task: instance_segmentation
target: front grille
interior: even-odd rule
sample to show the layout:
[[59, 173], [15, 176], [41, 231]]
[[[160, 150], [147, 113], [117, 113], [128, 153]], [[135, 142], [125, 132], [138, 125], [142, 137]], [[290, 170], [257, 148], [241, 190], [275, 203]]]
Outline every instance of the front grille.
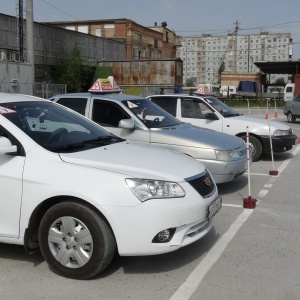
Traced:
[[241, 156], [242, 157], [247, 155], [247, 150], [244, 146], [242, 149], [241, 147], [238, 151], [240, 157]]
[[209, 173], [208, 174], [207, 170], [205, 175], [191, 180], [187, 180], [187, 182], [191, 184], [202, 197], [205, 197], [212, 193], [212, 192], [215, 188], [215, 184]]

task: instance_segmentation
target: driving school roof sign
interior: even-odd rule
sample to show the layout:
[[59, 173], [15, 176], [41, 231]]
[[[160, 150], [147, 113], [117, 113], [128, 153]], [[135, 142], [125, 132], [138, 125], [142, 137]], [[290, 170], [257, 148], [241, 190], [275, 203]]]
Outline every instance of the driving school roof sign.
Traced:
[[100, 78], [96, 80], [96, 81], [88, 91], [91, 92], [101, 92], [105, 93], [110, 92], [121, 92], [121, 90], [117, 84], [113, 76], [109, 76], [108, 78]]

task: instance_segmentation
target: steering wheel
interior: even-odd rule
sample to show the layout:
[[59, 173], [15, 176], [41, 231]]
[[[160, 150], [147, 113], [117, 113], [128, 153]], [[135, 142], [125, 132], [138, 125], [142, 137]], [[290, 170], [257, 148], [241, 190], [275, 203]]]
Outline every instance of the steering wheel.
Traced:
[[48, 139], [46, 140], [45, 144], [51, 144], [57, 141], [61, 140], [62, 137], [68, 133], [68, 130], [65, 128], [59, 128], [52, 132], [52, 133]]
[[157, 117], [151, 122], [151, 126], [153, 126], [158, 125], [160, 121], [158, 117]]

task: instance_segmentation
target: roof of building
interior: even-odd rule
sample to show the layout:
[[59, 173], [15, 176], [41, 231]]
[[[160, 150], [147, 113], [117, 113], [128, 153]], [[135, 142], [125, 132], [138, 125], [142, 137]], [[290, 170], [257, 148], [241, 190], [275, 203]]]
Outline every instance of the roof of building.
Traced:
[[300, 60], [296, 61], [292, 61], [274, 62], [254, 62], [254, 63], [261, 71], [262, 72], [266, 74], [286, 74], [295, 75], [300, 74]]

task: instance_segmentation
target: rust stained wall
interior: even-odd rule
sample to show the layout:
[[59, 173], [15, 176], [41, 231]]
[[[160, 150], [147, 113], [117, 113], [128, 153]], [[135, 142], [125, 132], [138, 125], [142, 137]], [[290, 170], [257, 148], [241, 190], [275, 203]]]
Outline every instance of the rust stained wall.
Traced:
[[112, 74], [118, 84], [123, 85], [182, 85], [182, 60], [174, 60], [170, 61], [166, 60], [139, 60], [135, 61], [134, 60], [130, 61], [99, 62], [99, 66], [112, 67]]
[[239, 73], [227, 72], [223, 72], [221, 75], [221, 85], [224, 86], [228, 85], [229, 86], [238, 86], [240, 80], [241, 81], [253, 81], [257, 82], [260, 87], [260, 74], [258, 73]]

